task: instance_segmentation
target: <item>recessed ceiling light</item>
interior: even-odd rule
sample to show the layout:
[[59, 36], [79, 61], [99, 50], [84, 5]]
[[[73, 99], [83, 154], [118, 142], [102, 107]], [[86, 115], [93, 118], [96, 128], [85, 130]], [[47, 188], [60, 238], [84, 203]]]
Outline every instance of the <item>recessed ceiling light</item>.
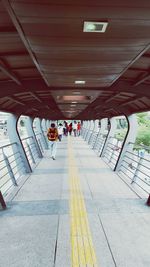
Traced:
[[77, 95], [82, 93], [78, 91], [74, 91], [73, 94]]
[[76, 79], [75, 84], [85, 84], [85, 81], [83, 80], [77, 80]]
[[99, 32], [104, 33], [106, 30], [108, 23], [109, 22], [99, 22], [85, 21], [84, 23], [83, 32]]

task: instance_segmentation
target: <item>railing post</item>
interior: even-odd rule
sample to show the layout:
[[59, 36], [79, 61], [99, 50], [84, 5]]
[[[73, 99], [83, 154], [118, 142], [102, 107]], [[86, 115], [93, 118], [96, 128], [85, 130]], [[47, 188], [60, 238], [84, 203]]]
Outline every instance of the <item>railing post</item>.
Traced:
[[89, 133], [90, 125], [90, 121], [88, 119], [87, 124], [87, 126], [85, 135], [84, 138], [86, 142], [88, 134]]
[[146, 203], [149, 207], [150, 205], [150, 194], [149, 196]]
[[138, 162], [137, 165], [134, 175], [132, 179], [131, 184], [137, 181], [136, 180], [136, 179], [138, 175], [140, 168], [140, 166], [143, 160], [144, 159], [140, 157]]
[[[105, 135], [106, 133], [106, 128], [108, 123], [108, 119], [104, 118], [105, 119], [101, 119], [100, 124], [100, 128], [98, 133], [97, 140], [98, 141], [101, 135]], [[100, 151], [101, 153], [101, 147], [102, 149], [101, 145], [102, 147], [102, 142], [98, 148], [98, 151], [101, 155]], [[97, 144], [97, 142], [95, 142], [94, 146], [94, 150], [96, 148]]]
[[30, 146], [27, 141], [26, 144], [26, 145], [28, 149], [29, 153], [30, 156], [33, 164], [35, 164], [36, 163], [33, 156]]
[[40, 139], [38, 139], [39, 146], [42, 152], [44, 153]]
[[104, 157], [106, 149], [107, 149], [108, 144], [111, 137], [114, 137], [116, 131], [117, 125], [116, 117], [114, 117], [110, 119], [110, 129], [107, 136], [106, 141], [100, 156], [103, 157]]
[[[115, 171], [119, 171], [119, 169], [120, 169], [123, 158], [127, 150], [129, 143], [135, 143], [136, 138], [137, 134], [138, 124], [136, 114], [133, 114], [127, 117], [128, 126], [128, 130], [124, 141], [122, 147], [120, 154], [115, 167], [114, 169]], [[133, 148], [133, 146], [130, 146], [130, 150], [134, 149]]]
[[8, 158], [4, 152], [2, 148], [2, 152], [4, 160], [6, 164], [6, 167], [10, 176], [12, 182], [14, 186], [17, 186], [18, 185], [15, 178], [13, 171], [9, 162]]
[[95, 149], [96, 148], [98, 139], [100, 135], [100, 128], [98, 132], [97, 131], [97, 136], [93, 144], [92, 150], [93, 149]]
[[97, 118], [94, 122], [93, 136], [91, 138], [91, 147], [93, 150], [94, 146], [94, 145], [97, 140], [98, 135], [99, 131], [99, 121]]
[[82, 135], [84, 140], [87, 132], [88, 122], [89, 121], [84, 121], [84, 129], [85, 127], [83, 134]]
[[91, 140], [95, 127], [95, 121], [91, 120], [91, 125], [90, 130], [89, 137], [87, 141], [88, 141], [88, 144], [90, 144]]
[[13, 146], [12, 148], [16, 162], [18, 162], [17, 155], [16, 157], [16, 152], [20, 151], [19, 152], [23, 160], [26, 172], [29, 173], [33, 172], [32, 171], [30, 164], [28, 160], [24, 149], [20, 138], [17, 129], [17, 122], [19, 117], [13, 114], [12, 113], [9, 117], [7, 125], [9, 140], [10, 138], [10, 143], [17, 143], [17, 146]]
[[32, 136], [36, 149], [39, 157], [40, 158], [44, 157], [43, 156], [40, 149], [39, 145], [35, 136], [35, 134], [33, 130], [33, 125], [32, 127], [33, 123], [33, 119], [29, 117], [26, 117], [25, 124], [27, 130], [28, 136]]
[[47, 149], [48, 149], [48, 144], [43, 133], [42, 128], [42, 123], [41, 119], [37, 118], [36, 121], [36, 128], [38, 132], [39, 133], [40, 133], [42, 141], [43, 145], [44, 143], [44, 148]]
[[86, 130], [86, 121], [83, 121], [81, 127], [81, 135], [83, 138]]
[[[47, 135], [46, 136], [44, 135], [47, 134], [47, 130], [46, 121], [45, 119], [42, 119], [42, 122], [41, 122], [43, 134], [45, 141], [46, 145], [46, 149], [48, 149], [48, 143], [49, 145]], [[45, 134], [44, 133], [45, 131]]]
[[6, 209], [6, 203], [5, 202], [2, 194], [0, 190], [0, 203], [3, 209]]
[[42, 139], [43, 144], [44, 142], [44, 148], [47, 149], [48, 149], [48, 145], [43, 134], [43, 132], [41, 126], [41, 119], [37, 118], [36, 119], [36, 128], [38, 132], [39, 134], [40, 132]]

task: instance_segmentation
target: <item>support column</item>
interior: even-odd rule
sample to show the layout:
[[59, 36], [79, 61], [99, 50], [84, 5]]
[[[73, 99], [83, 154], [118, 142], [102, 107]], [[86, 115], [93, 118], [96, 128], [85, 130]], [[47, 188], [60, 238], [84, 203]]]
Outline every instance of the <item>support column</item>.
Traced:
[[[119, 156], [118, 160], [114, 169], [116, 171], [118, 171], [119, 170], [124, 156], [128, 148], [129, 144], [129, 143], [133, 143], [134, 144], [136, 139], [138, 127], [138, 123], [136, 114], [133, 114], [127, 117], [128, 125], [128, 129], [123, 145], [122, 144], [122, 149]], [[130, 145], [131, 152], [133, 149], [133, 145]]]
[[40, 158], [44, 157], [43, 156], [40, 149], [39, 145], [36, 138], [35, 134], [33, 130], [33, 119], [29, 117], [27, 117], [25, 121], [25, 125], [27, 130], [28, 136], [32, 136], [36, 149], [39, 157]]
[[92, 138], [95, 128], [95, 121], [93, 120], [91, 120], [91, 123], [89, 131], [91, 131], [89, 133], [88, 140], [87, 140], [90, 145]]
[[41, 126], [42, 124], [42, 129], [43, 131], [47, 132], [46, 121], [45, 119], [42, 119]]
[[99, 120], [97, 118], [94, 122], [94, 132], [95, 130], [98, 134], [99, 130]]
[[86, 134], [87, 128], [87, 124], [88, 122], [87, 121], [83, 121], [82, 127], [84, 128], [82, 131], [82, 137], [84, 138]]
[[92, 120], [88, 121], [88, 125], [87, 132], [85, 139], [87, 142], [89, 138], [92, 125], [92, 121], [90, 121]]
[[108, 123], [108, 119], [104, 118], [105, 119], [101, 119], [100, 133], [101, 134], [105, 134], [106, 132], [106, 128]]
[[110, 119], [110, 124], [111, 126], [107, 136], [106, 141], [101, 154], [100, 156], [103, 157], [107, 148], [107, 146], [111, 137], [114, 137], [116, 131], [117, 125], [116, 117], [114, 117]]
[[36, 128], [38, 132], [41, 136], [45, 149], [48, 149], [47, 143], [44, 137], [41, 125], [41, 119], [37, 118], [36, 121]]
[[46, 145], [46, 149], [48, 149], [48, 145], [47, 132], [46, 120], [44, 119], [42, 119], [42, 123], [41, 121], [43, 135], [47, 146]]
[[99, 122], [98, 124], [99, 120], [95, 120], [94, 123], [93, 133], [90, 138], [89, 143], [91, 143], [92, 148], [93, 148], [97, 140], [98, 135], [99, 131]]
[[50, 129], [50, 120], [46, 120], [46, 125], [47, 131], [49, 127]]
[[86, 140], [88, 133], [90, 125], [90, 121], [88, 120], [87, 122], [85, 135], [84, 136], [85, 141]]
[[106, 118], [102, 119], [101, 119], [100, 123], [101, 123], [97, 137], [96, 141], [93, 147], [93, 149], [98, 149], [99, 157], [101, 154], [101, 152], [105, 143], [105, 136], [104, 138], [105, 134], [107, 137], [106, 133], [106, 130], [108, 122], [108, 119]]
[[32, 171], [31, 167], [28, 160], [24, 149], [20, 138], [17, 129], [17, 122], [19, 118], [19, 117], [13, 114], [12, 113], [9, 117], [7, 126], [9, 139], [10, 139], [10, 143], [14, 143], [18, 144], [16, 146], [12, 146], [13, 153], [15, 158], [16, 162], [18, 162], [18, 155], [16, 154], [19, 150], [19, 152], [23, 160], [25, 168], [25, 170], [27, 173], [31, 173]]

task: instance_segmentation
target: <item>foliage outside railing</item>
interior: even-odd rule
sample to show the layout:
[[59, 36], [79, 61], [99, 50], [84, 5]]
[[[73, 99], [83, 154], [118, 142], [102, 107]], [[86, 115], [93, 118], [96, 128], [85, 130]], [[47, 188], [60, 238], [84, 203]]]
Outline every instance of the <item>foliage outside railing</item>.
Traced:
[[129, 143], [125, 154], [124, 155], [119, 171], [119, 174], [126, 178], [129, 183], [138, 189], [142, 190], [145, 194], [150, 194], [150, 147], [142, 145], [141, 146], [134, 143]]

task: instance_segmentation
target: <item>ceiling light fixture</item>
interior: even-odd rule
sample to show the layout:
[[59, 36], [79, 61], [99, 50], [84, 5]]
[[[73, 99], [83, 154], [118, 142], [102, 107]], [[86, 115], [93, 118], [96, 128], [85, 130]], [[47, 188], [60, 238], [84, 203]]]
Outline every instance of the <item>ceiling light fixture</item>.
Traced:
[[83, 80], [77, 80], [76, 79], [75, 84], [85, 84], [85, 81]]
[[78, 91], [74, 91], [73, 94], [77, 95], [82, 93]]
[[98, 32], [103, 33], [105, 32], [108, 25], [108, 22], [99, 22], [85, 21], [84, 23], [83, 32]]

